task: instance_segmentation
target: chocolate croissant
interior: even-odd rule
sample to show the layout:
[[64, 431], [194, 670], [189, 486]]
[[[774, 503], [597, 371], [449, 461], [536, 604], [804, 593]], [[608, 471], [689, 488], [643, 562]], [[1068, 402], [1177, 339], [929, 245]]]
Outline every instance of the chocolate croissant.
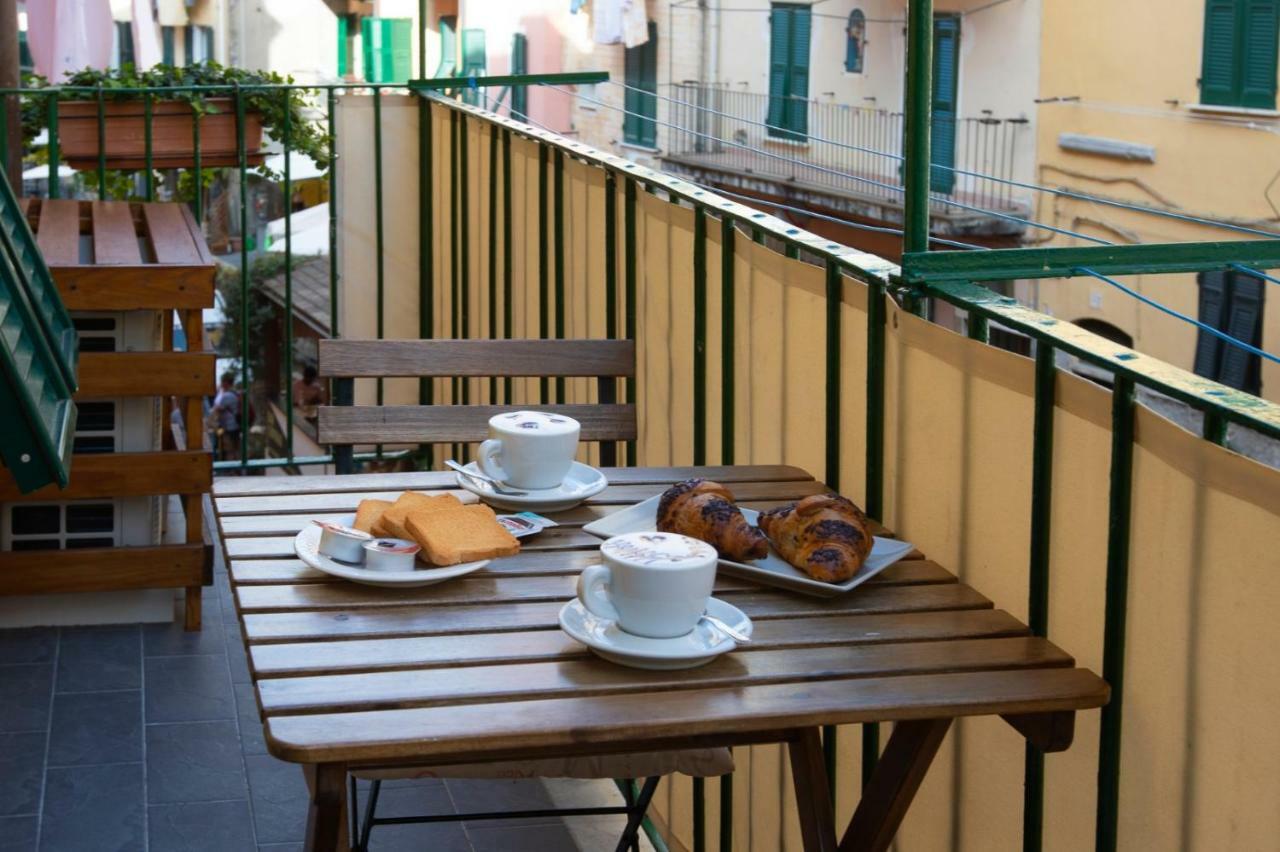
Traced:
[[685, 535], [710, 543], [725, 558], [735, 561], [759, 559], [767, 555], [768, 545], [764, 535], [756, 528], [749, 525], [734, 501], [733, 494], [721, 484], [698, 478], [676, 484], [663, 493], [659, 502], [657, 517], [657, 530]]
[[861, 568], [872, 548], [873, 536], [868, 519], [862, 511], [849, 500], [839, 495], [812, 495], [795, 503], [762, 512], [759, 518], [760, 527], [779, 554], [790, 564], [817, 580], [833, 583], [849, 580]]

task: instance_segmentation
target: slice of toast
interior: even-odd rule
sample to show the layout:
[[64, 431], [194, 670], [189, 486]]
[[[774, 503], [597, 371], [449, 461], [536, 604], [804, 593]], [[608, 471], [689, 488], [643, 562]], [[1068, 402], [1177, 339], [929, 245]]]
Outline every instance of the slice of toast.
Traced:
[[519, 542], [497, 521], [495, 513], [486, 505], [469, 505], [439, 511], [410, 514], [405, 523], [412, 539], [420, 545], [427, 560], [438, 566], [451, 565], [519, 553]]
[[375, 535], [406, 539], [412, 538], [405, 525], [405, 519], [411, 513], [429, 513], [442, 510], [458, 508], [462, 506], [461, 502], [451, 494], [428, 495], [417, 492], [406, 491], [388, 508], [384, 511], [379, 520], [378, 528], [373, 531]]
[[372, 499], [361, 500], [358, 505], [353, 528], [376, 535], [381, 535], [375, 530], [381, 517], [386, 510], [393, 505], [391, 501]]

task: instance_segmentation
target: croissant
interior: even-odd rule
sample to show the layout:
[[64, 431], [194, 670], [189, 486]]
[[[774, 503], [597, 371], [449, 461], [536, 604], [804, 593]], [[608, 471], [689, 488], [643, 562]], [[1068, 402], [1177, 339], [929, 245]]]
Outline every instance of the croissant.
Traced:
[[733, 561], [740, 561], [763, 558], [768, 552], [767, 540], [759, 530], [749, 525], [734, 501], [732, 493], [722, 485], [698, 477], [676, 484], [662, 494], [658, 505], [657, 526], [658, 531], [677, 533], [693, 537], [713, 545], [722, 556]]
[[861, 568], [872, 548], [873, 537], [868, 520], [864, 513], [848, 499], [838, 495], [812, 495], [795, 503], [762, 512], [759, 518], [760, 527], [779, 554], [790, 564], [817, 580], [834, 583], [848, 580]]

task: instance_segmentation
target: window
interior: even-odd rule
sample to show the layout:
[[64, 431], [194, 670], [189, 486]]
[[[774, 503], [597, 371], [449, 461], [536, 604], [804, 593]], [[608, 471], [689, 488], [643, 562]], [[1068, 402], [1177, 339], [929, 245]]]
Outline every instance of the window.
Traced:
[[189, 65], [214, 59], [214, 33], [212, 27], [193, 25], [186, 28], [184, 34], [184, 64]]
[[116, 318], [108, 316], [78, 316], [73, 318], [73, 324], [77, 332], [80, 352], [112, 352], [117, 351], [120, 335]]
[[117, 451], [118, 432], [117, 404], [113, 401], [84, 401], [77, 404], [77, 420], [73, 437], [73, 452], [84, 454], [112, 453]]
[[[1262, 344], [1263, 279], [1236, 272], [1205, 272], [1198, 275], [1199, 291], [1199, 318], [1201, 322], [1246, 343], [1260, 348]], [[1196, 374], [1256, 395], [1261, 391], [1261, 358], [1202, 330], [1198, 334], [1194, 366]]]
[[[511, 74], [522, 75], [528, 73], [528, 44], [527, 35], [517, 32], [513, 37], [511, 60]], [[526, 120], [528, 109], [528, 86], [514, 86], [511, 93], [511, 113], [514, 118], [522, 121]]]
[[7, 548], [16, 551], [51, 549], [65, 549], [116, 546], [118, 523], [116, 505], [112, 502], [73, 501], [59, 504], [14, 504], [9, 507]]
[[940, 14], [934, 18], [934, 36], [930, 191], [949, 194], [955, 189], [956, 137], [959, 87], [958, 83], [960, 55], [959, 49], [961, 17], [954, 14]]
[[162, 63], [166, 65], [172, 66], [176, 64], [175, 51], [175, 46], [176, 28], [172, 26], [161, 26], [162, 46]]
[[118, 69], [127, 64], [132, 65], [135, 61], [134, 49], [131, 23], [116, 21], [114, 25], [111, 68]]
[[364, 79], [368, 82], [406, 82], [411, 74], [411, 54], [412, 20], [407, 18], [382, 18], [368, 17], [362, 19], [361, 26]]
[[864, 13], [859, 9], [854, 9], [850, 14], [846, 30], [847, 42], [845, 64], [845, 71], [852, 73], [862, 73], [864, 69], [864, 60], [866, 39], [866, 19]]
[[807, 139], [807, 126], [811, 9], [806, 5], [776, 3], [771, 5], [770, 30], [769, 101], [767, 121], [769, 136], [799, 141]]
[[625, 73], [624, 106], [625, 112], [623, 126], [625, 143], [656, 148], [657, 119], [657, 24], [651, 20], [648, 25], [648, 39], [644, 44], [625, 49]]
[[1275, 109], [1277, 78], [1277, 40], [1280, 27], [1280, 0], [1207, 0], [1200, 86], [1202, 104], [1265, 109]]

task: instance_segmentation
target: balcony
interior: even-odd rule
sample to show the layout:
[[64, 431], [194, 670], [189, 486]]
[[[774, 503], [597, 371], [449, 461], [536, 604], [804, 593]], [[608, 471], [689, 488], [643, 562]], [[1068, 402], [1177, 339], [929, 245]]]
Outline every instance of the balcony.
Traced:
[[[240, 294], [219, 352], [247, 373], [246, 440], [239, 457], [216, 462], [220, 475], [272, 475], [333, 461], [305, 444], [290, 389], [309, 357], [302, 326], [347, 338], [634, 338], [639, 372], [623, 389], [639, 408], [640, 433], [623, 458], [627, 465], [788, 464], [814, 472], [1012, 615], [1108, 677], [1116, 696], [1106, 717], [1082, 714], [1074, 748], [1029, 772], [1026, 745], [998, 720], [963, 720], [951, 734], [900, 835], [902, 849], [1043, 847], [1085, 849], [1110, 828], [1123, 849], [1265, 847], [1280, 833], [1270, 720], [1280, 702], [1275, 656], [1280, 475], [1220, 446], [1227, 421], [1273, 436], [1280, 431], [1280, 411], [973, 286], [925, 292], [969, 314], [973, 337], [960, 337], [926, 320], [890, 262], [825, 240], [695, 185], [451, 99], [393, 89], [335, 87], [321, 93], [314, 113], [333, 137], [328, 258], [301, 281], [254, 275], [243, 238], [231, 289]], [[171, 625], [42, 628], [0, 633], [0, 752], [15, 790], [6, 800], [12, 833], [56, 850], [105, 845], [167, 849], [203, 841], [215, 848], [283, 848], [300, 841], [306, 792], [297, 770], [266, 753], [226, 562], [259, 563], [262, 587], [287, 596], [298, 591], [287, 554], [220, 553], [199, 634]], [[663, 783], [653, 809], [653, 843], [688, 849], [799, 849], [788, 767], [775, 746], [741, 747], [734, 775], [695, 784], [680, 776]], [[479, 401], [568, 402], [592, 398], [586, 385], [357, 379], [354, 394], [364, 404]], [[574, 835], [558, 821], [507, 829], [388, 830], [382, 842], [466, 848], [601, 848], [601, 835]], [[387, 805], [448, 810], [491, 800], [519, 808], [560, 802], [566, 790], [534, 784], [491, 787], [450, 781], [391, 789]], [[691, 140], [671, 160], [802, 184], [890, 209], [894, 193], [864, 197], [799, 171], [772, 172]], [[864, 730], [842, 725], [833, 750], [836, 816], [847, 820], [862, 784]], [[1207, 414], [1204, 438], [1133, 402], [1135, 385], [1168, 394]], [[360, 460], [367, 469], [437, 465], [440, 458], [412, 447], [368, 446]], [[1034, 339], [1035, 359], [987, 346], [979, 321], [996, 321]], [[1114, 391], [1054, 369], [1054, 351], [1069, 352], [1112, 375]], [[1017, 199], [959, 181], [954, 196], [988, 208], [1016, 209]], [[218, 179], [241, 194], [233, 219], [246, 220], [250, 181], [243, 165]], [[859, 111], [851, 126], [893, 138], [894, 115]], [[897, 187], [896, 168], [843, 161], [840, 168]], [[974, 135], [1017, 137], [1024, 127], [975, 122]], [[712, 134], [726, 140], [754, 130], [725, 126]], [[259, 311], [273, 332], [255, 334]]]

